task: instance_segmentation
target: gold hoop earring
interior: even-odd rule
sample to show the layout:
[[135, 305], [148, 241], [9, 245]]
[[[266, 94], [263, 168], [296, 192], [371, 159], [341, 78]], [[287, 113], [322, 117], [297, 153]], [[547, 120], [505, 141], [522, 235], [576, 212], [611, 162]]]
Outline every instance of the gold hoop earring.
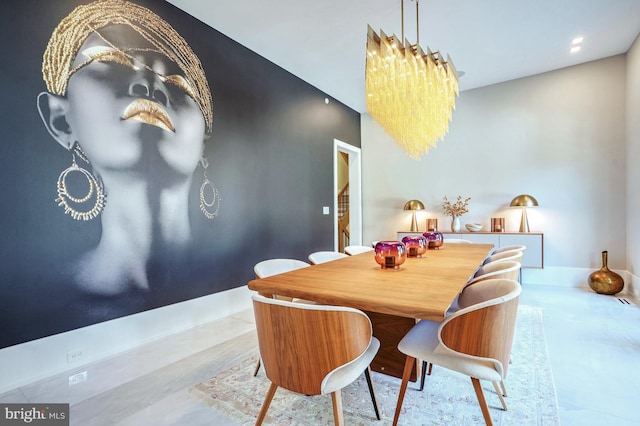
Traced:
[[[218, 190], [208, 178], [207, 175], [206, 170], [209, 164], [207, 159], [203, 157], [201, 163], [204, 169], [204, 181], [200, 188], [200, 210], [206, 218], [211, 220], [218, 215], [220, 206], [220, 198]], [[207, 188], [210, 188], [210, 194], [207, 194]], [[206, 195], [210, 195], [210, 200], [209, 202]]]
[[[72, 165], [60, 173], [57, 182], [57, 192], [58, 196], [55, 201], [64, 208], [65, 214], [69, 214], [74, 220], [91, 220], [98, 216], [102, 211], [106, 202], [104, 191], [96, 178], [87, 170], [77, 165], [76, 159], [76, 155], [88, 164], [89, 162], [80, 146], [76, 143], [74, 146], [72, 154]], [[72, 194], [67, 183], [67, 176], [73, 172], [79, 172], [86, 178], [89, 187], [85, 196], [81, 197], [77, 197]], [[95, 199], [93, 206], [90, 210], [79, 210], [80, 205], [85, 203], [92, 198]]]

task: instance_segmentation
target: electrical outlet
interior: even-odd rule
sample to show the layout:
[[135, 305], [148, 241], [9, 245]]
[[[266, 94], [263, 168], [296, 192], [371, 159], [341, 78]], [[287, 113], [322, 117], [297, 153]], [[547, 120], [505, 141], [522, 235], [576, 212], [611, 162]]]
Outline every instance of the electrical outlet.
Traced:
[[84, 371], [71, 376], [69, 376], [69, 386], [72, 386], [80, 383], [86, 381], [88, 377], [88, 371]]
[[70, 363], [76, 362], [84, 358], [84, 351], [82, 350], [76, 350], [67, 353], [67, 362]]

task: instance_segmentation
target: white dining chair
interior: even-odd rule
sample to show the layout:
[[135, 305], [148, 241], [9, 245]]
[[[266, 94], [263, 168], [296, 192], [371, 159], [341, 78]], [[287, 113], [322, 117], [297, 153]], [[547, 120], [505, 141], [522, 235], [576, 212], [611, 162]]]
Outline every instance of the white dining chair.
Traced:
[[347, 254], [336, 251], [317, 251], [312, 253], [308, 257], [309, 261], [313, 264], [318, 264], [343, 258], [350, 256]]
[[524, 253], [526, 249], [526, 245], [509, 245], [507, 246], [499, 247], [494, 249], [491, 254], [495, 254], [506, 251], [517, 250], [521, 251]]
[[448, 238], [450, 239], [445, 238], [443, 241], [444, 244], [472, 244], [472, 241], [462, 239]]
[[464, 307], [469, 306], [466, 304], [460, 300], [466, 289], [470, 286], [482, 281], [490, 279], [509, 279], [518, 281], [518, 274], [521, 268], [520, 262], [510, 261], [492, 262], [484, 265], [479, 268], [474, 275], [474, 277], [467, 282], [464, 287], [458, 298], [458, 302], [459, 306]]
[[524, 252], [520, 250], [510, 250], [506, 251], [502, 251], [491, 255], [486, 257], [483, 263], [485, 265], [489, 263], [507, 261], [512, 261], [521, 262]]
[[310, 266], [309, 263], [297, 259], [285, 258], [272, 258], [274, 259], [269, 259], [258, 262], [254, 267], [254, 272], [257, 278], [263, 278], [274, 275]]
[[352, 245], [344, 247], [344, 252], [348, 254], [349, 255], [354, 255], [363, 253], [371, 251], [375, 251], [373, 250], [375, 249], [369, 246], [359, 245]]
[[[493, 254], [484, 259], [483, 265], [487, 265], [491, 263], [510, 261], [513, 261], [521, 263], [524, 256], [524, 250], [513, 249], [513, 250], [500, 251], [500, 252]], [[522, 284], [522, 269], [520, 268], [518, 272], [518, 281]]]
[[446, 315], [448, 316], [461, 309], [470, 305], [469, 300], [465, 300], [465, 291], [468, 286], [473, 285], [479, 282], [491, 279], [509, 279], [518, 281], [519, 272], [521, 267], [520, 262], [510, 261], [505, 261], [503, 262], [495, 262], [481, 266], [470, 280], [468, 280], [458, 296], [454, 301], [447, 311]]

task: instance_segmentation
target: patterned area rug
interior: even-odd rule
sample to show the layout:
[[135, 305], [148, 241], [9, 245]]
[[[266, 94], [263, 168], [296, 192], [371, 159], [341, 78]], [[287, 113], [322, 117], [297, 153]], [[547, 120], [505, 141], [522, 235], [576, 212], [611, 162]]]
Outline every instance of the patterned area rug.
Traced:
[[[484, 393], [495, 425], [533, 425], [544, 426], [559, 425], [556, 395], [543, 330], [542, 313], [540, 308], [521, 305], [519, 309], [512, 353], [512, 362], [506, 382], [508, 411], [503, 411], [497, 395], [491, 383], [483, 382]], [[427, 377], [424, 390], [420, 392], [418, 383], [409, 383], [400, 418], [400, 425], [484, 425], [484, 420], [469, 377], [434, 366], [432, 375]], [[270, 383], [262, 369], [256, 378], [252, 376], [257, 358], [252, 358], [190, 389], [192, 395], [242, 425], [254, 425], [256, 419]], [[382, 419], [380, 423], [376, 420], [364, 375], [353, 384], [342, 390], [345, 424], [353, 425], [391, 424], [401, 380], [374, 372], [372, 376]], [[334, 425], [330, 395], [307, 397], [279, 388], [272, 402], [264, 424], [273, 425]]]

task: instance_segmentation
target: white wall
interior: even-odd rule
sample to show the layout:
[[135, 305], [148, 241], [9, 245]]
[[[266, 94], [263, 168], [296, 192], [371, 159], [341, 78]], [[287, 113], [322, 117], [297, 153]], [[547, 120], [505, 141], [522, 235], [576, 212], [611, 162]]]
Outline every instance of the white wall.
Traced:
[[633, 288], [640, 297], [640, 277], [640, 170], [638, 166], [640, 157], [640, 34], [627, 54], [627, 91], [626, 95], [627, 107], [626, 123], [627, 137], [627, 249], [626, 267], [633, 278]]
[[420, 230], [425, 228], [424, 217], [438, 217], [441, 230], [449, 226], [449, 221], [442, 214], [442, 197], [471, 196], [469, 214], [462, 217], [462, 223], [481, 222], [489, 229], [491, 217], [506, 217], [507, 230], [518, 231], [521, 210], [507, 207], [514, 196], [525, 192], [535, 196], [541, 207], [528, 209], [531, 230], [545, 232], [545, 267], [597, 268], [601, 267], [601, 250], [609, 250], [609, 266], [613, 269], [625, 269], [627, 213], [625, 122], [625, 54], [615, 57], [461, 93], [448, 134], [436, 147], [419, 161], [409, 159], [367, 114], [362, 117], [362, 137], [364, 200], [364, 241], [395, 238], [395, 232], [409, 229], [410, 215], [401, 208], [406, 201], [415, 198], [424, 202], [428, 211], [420, 213]]
[[[238, 288], [117, 319], [32, 341], [0, 350], [0, 393], [10, 390], [23, 385], [135, 347], [152, 341], [250, 308], [250, 291], [244, 286]], [[81, 350], [84, 358], [75, 362], [68, 362], [67, 353]]]

